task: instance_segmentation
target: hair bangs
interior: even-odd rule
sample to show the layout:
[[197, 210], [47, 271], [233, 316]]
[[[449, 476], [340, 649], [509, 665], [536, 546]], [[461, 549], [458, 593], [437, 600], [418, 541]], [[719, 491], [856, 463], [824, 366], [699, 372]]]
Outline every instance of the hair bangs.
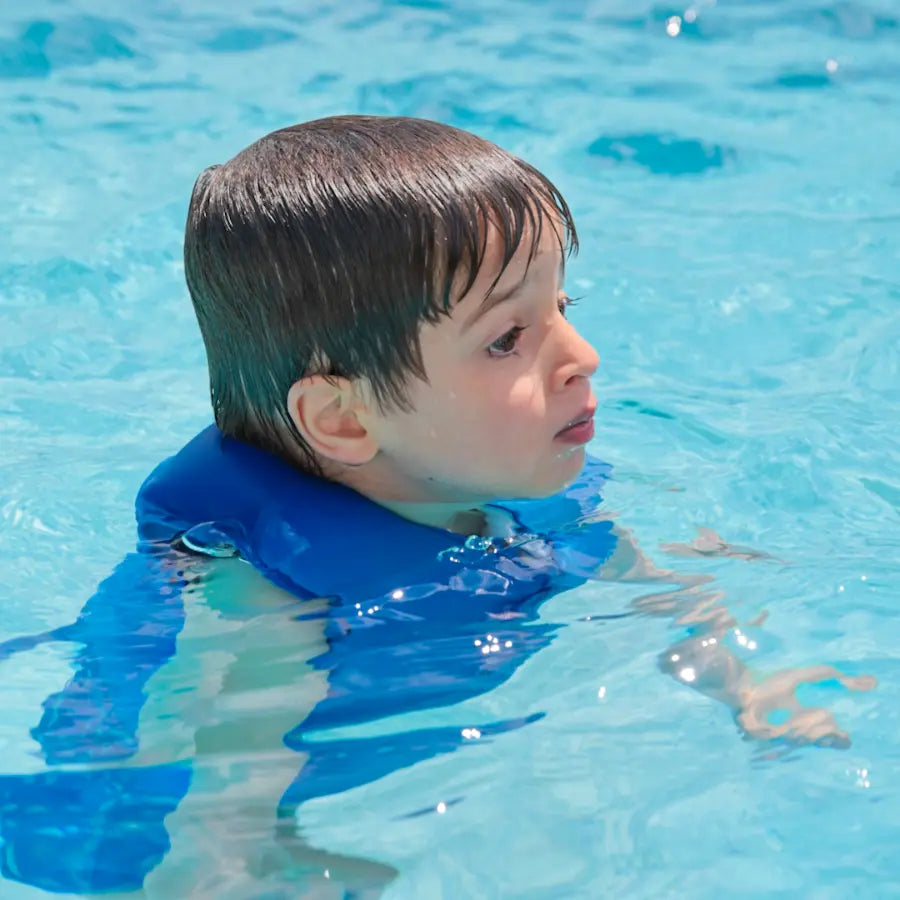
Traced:
[[577, 232], [570, 208], [556, 187], [539, 172], [520, 160], [513, 158], [514, 172], [490, 173], [495, 176], [479, 186], [476, 193], [465, 196], [448, 196], [447, 201], [425, 225], [429, 235], [423, 237], [432, 261], [430, 270], [434, 280], [426, 291], [427, 303], [422, 313], [424, 320], [433, 323], [451, 312], [453, 305], [472, 288], [485, 262], [491, 230], [499, 237], [501, 249], [500, 261], [486, 295], [494, 288], [516, 253], [527, 246], [527, 266], [535, 259], [546, 225], [553, 228], [558, 238], [560, 250], [567, 257], [578, 252]]

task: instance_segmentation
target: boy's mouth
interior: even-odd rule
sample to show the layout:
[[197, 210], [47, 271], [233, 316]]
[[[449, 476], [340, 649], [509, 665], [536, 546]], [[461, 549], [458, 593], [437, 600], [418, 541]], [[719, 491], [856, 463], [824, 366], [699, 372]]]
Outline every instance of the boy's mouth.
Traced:
[[593, 418], [596, 407], [591, 407], [578, 417], [572, 420], [556, 434], [555, 438], [569, 444], [586, 444], [594, 437], [594, 425]]

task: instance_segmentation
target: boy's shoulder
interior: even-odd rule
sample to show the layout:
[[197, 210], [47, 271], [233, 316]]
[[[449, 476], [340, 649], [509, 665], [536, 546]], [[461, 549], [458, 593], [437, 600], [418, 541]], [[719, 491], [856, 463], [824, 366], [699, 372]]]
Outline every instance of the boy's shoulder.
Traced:
[[277, 584], [303, 596], [322, 596], [340, 593], [365, 573], [370, 583], [423, 555], [435, 556], [452, 544], [452, 535], [405, 521], [346, 487], [300, 471], [275, 456], [222, 434], [216, 426], [207, 427], [173, 456], [159, 464], [140, 488], [135, 505], [140, 539], [150, 541], [173, 541], [187, 536], [186, 546], [196, 542], [200, 549], [215, 548], [210, 555], [238, 554]]

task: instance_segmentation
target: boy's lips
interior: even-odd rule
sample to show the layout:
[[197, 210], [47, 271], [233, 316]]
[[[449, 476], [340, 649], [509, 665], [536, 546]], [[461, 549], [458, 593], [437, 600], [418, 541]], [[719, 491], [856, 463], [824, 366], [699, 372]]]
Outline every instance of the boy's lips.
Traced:
[[571, 421], [555, 435], [555, 439], [575, 445], [588, 443], [594, 437], [594, 426], [593, 417], [597, 406], [591, 406], [580, 415]]

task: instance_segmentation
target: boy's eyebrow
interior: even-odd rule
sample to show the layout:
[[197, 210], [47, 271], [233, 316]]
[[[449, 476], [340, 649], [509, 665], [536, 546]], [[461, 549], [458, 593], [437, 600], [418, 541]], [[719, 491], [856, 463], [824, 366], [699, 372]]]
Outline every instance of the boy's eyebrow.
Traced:
[[[479, 308], [472, 313], [462, 325], [461, 331], [465, 332], [492, 309], [501, 303], [513, 298], [523, 287], [528, 279], [529, 268], [520, 281], [509, 288], [499, 292], [490, 292]], [[565, 255], [560, 256], [558, 283], [560, 288], [564, 282], [565, 274]]]
[[461, 331], [465, 332], [497, 305], [514, 297], [523, 287], [527, 279], [527, 272], [526, 275], [516, 284], [505, 290], [498, 292], [494, 291], [489, 294], [482, 303], [466, 320], [463, 324]]

